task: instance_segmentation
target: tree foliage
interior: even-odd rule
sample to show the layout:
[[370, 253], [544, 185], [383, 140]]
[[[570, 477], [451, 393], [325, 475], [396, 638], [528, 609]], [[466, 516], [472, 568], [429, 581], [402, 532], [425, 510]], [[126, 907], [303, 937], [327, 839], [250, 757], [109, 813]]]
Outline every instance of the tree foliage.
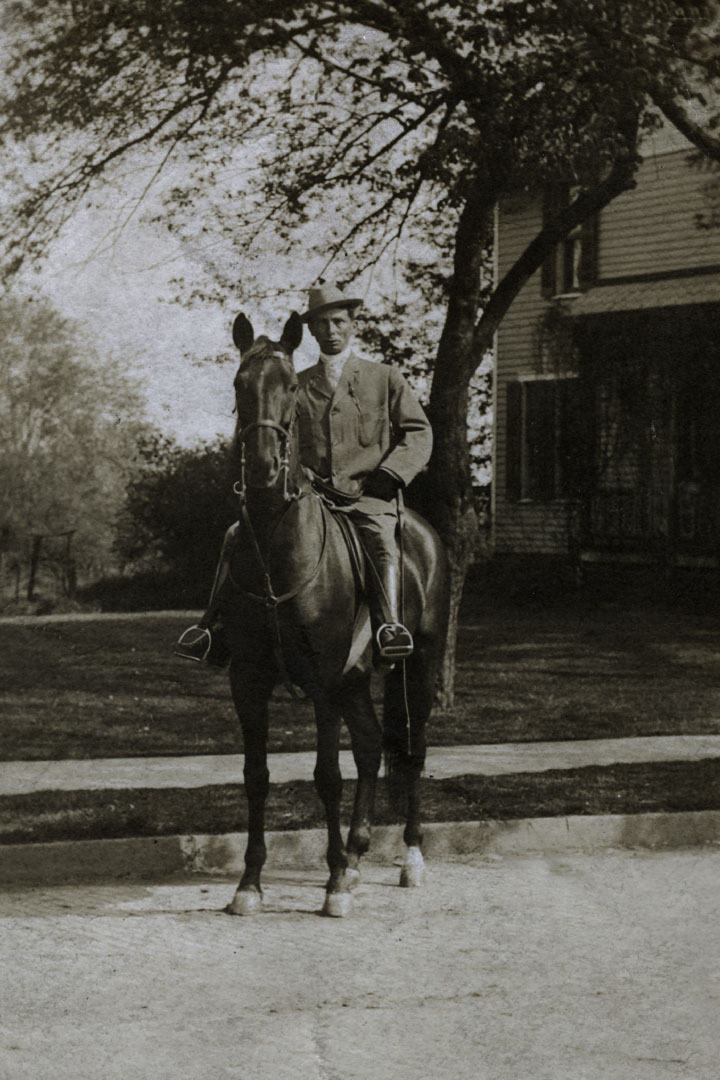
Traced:
[[[716, 144], [712, 128], [702, 131], [695, 120], [689, 87], [718, 78], [713, 4], [660, 0], [572, 0], [465, 2], [370, 0], [282, 5], [264, 0], [169, 0], [161, 5], [129, 0], [119, 4], [94, 0], [10, 0], [5, 17], [15, 44], [8, 69], [11, 91], [4, 104], [3, 134], [34, 183], [10, 243], [16, 260], [39, 249], [48, 234], [111, 168], [144, 144], [154, 144], [162, 155], [184, 154], [187, 179], [170, 194], [175, 206], [187, 208], [201, 188], [218, 194], [212, 210], [227, 223], [228, 208], [253, 205], [256, 213], [234, 218], [240, 246], [258, 235], [258, 226], [269, 221], [290, 240], [301, 226], [316, 223], [317, 196], [325, 213], [338, 206], [347, 228], [337, 227], [336, 245], [353, 252], [353, 273], [412, 220], [427, 238], [463, 207], [479, 181], [487, 195], [569, 171], [578, 181], [595, 178], [629, 147], [625, 126], [650, 98], [705, 149]], [[206, 217], [201, 231], [212, 233], [216, 222]]]
[[26, 566], [33, 536], [54, 537], [71, 534], [76, 560], [85, 572], [101, 567], [111, 551], [115, 518], [131, 465], [138, 432], [142, 429], [140, 396], [136, 384], [112, 361], [101, 361], [83, 339], [79, 328], [59, 315], [47, 301], [6, 297], [0, 301], [0, 334], [4, 343], [0, 355], [0, 530], [4, 555]]
[[228, 497], [230, 486], [230, 456], [228, 446], [221, 442], [191, 448], [181, 447], [166, 437], [153, 432], [141, 440], [138, 449], [139, 463], [127, 486], [125, 502], [119, 520], [116, 548], [122, 559], [137, 566], [169, 570], [177, 577], [184, 576], [199, 583], [201, 596], [209, 592], [209, 583], [225, 530], [237, 516], [237, 509]]
[[[190, 294], [225, 296], [241, 282], [243, 300], [266, 300], [308, 285], [300, 276], [322, 276], [334, 262], [344, 282], [372, 270], [377, 298], [390, 304], [399, 279], [400, 296], [417, 299], [418, 311], [443, 310], [432, 348], [433, 377], [428, 406], [436, 437], [427, 486], [427, 510], [447, 543], [452, 569], [452, 611], [455, 618], [476, 529], [466, 431], [470, 383], [514, 297], [557, 242], [635, 182], [638, 135], [664, 116], [707, 156], [720, 157], [717, 120], [710, 105], [720, 77], [719, 27], [716, 3], [679, 0], [471, 0], [296, 0], [291, 4], [254, 0], [165, 1], [55, 0], [11, 0], [6, 14], [16, 42], [8, 74], [12, 89], [2, 133], [17, 164], [18, 199], [6, 233], [7, 267], [39, 254], [76, 204], [92, 194], [101, 179], [121, 183], [123, 169], [139, 168], [143, 148], [155, 150], [147, 180], [170, 158], [182, 167], [166, 197], [163, 222], [200, 253], [207, 280], [190, 282]], [[488, 268], [496, 204], [509, 192], [562, 177], [578, 189], [572, 203], [549, 218], [502, 280], [493, 283]], [[445, 667], [446, 685], [451, 686], [454, 636], [451, 632]], [[415, 312], [401, 349], [420, 325]]]

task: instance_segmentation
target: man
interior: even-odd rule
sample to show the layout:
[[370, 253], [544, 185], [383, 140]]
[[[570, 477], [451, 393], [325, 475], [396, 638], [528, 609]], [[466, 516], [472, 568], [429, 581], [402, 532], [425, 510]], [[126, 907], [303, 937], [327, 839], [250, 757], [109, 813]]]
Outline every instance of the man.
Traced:
[[[299, 373], [298, 422], [301, 461], [315, 476], [323, 493], [353, 520], [371, 565], [370, 609], [375, 643], [380, 660], [387, 664], [412, 654], [412, 636], [402, 622], [399, 554], [396, 536], [397, 524], [396, 495], [422, 470], [431, 455], [432, 435], [428, 419], [403, 376], [395, 368], [362, 359], [353, 352], [351, 344], [362, 300], [346, 297], [336, 286], [323, 284], [309, 291], [308, 310], [301, 316], [321, 349], [318, 363]], [[185, 641], [182, 635], [175, 652], [192, 659], [202, 659], [208, 640]], [[200, 627], [208, 625], [207, 614]]]

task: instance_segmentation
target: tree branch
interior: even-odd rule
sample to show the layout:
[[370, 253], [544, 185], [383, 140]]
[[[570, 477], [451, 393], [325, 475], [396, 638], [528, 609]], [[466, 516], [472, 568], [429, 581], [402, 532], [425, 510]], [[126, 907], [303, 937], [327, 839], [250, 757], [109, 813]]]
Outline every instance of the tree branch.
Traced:
[[691, 142], [704, 154], [715, 161], [720, 161], [720, 139], [707, 132], [702, 126], [692, 119], [688, 112], [679, 101], [663, 91], [659, 84], [654, 84], [650, 91], [653, 101], [669, 121]]
[[418, 116], [404, 125], [402, 130], [395, 136], [373, 153], [367, 156], [350, 171], [344, 174], [336, 174], [328, 177], [326, 183], [350, 182], [358, 177], [369, 167], [402, 141], [412, 131], [416, 130], [438, 110], [444, 102], [444, 97], [430, 105]]
[[496, 287], [476, 325], [468, 368], [470, 372], [476, 370], [490, 347], [495, 333], [504, 316], [521, 289], [535, 272], [540, 269], [544, 260], [569, 233], [594, 214], [599, 212], [619, 195], [635, 186], [635, 176], [639, 160], [634, 148], [620, 155], [608, 176], [594, 187], [583, 189], [570, 205], [552, 217], [537, 234]]
[[[364, 85], [380, 91], [387, 89], [382, 82], [361, 73], [356, 68], [348, 68], [328, 58], [317, 48], [310, 44], [305, 44], [294, 36], [291, 42], [303, 55], [318, 62], [325, 68], [336, 72], [360, 85]], [[410, 93], [406, 87], [393, 82], [393, 92], [401, 96], [404, 101], [422, 106], [425, 100], [422, 96]]]

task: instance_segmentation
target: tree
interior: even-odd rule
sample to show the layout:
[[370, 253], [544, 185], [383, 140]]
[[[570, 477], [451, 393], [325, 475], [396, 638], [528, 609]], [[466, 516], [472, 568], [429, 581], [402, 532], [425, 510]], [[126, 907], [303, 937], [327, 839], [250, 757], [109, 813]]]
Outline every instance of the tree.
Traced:
[[125, 503], [120, 517], [116, 546], [119, 554], [125, 560], [167, 570], [196, 583], [199, 595], [209, 595], [211, 578], [225, 531], [237, 516], [237, 510], [229, 496], [230, 459], [229, 448], [221, 442], [190, 448], [182, 447], [155, 432], [141, 440], [138, 449], [139, 465], [127, 484]]
[[0, 334], [4, 343], [0, 356], [0, 531], [7, 560], [29, 567], [31, 586], [38, 560], [44, 555], [56, 569], [66, 592], [73, 593], [77, 568], [86, 574], [101, 567], [111, 553], [115, 516], [122, 497], [139, 429], [140, 395], [133, 381], [113, 363], [100, 361], [81, 337], [79, 328], [60, 316], [47, 301], [6, 297], [0, 301]]
[[[400, 241], [410, 258], [398, 258], [403, 286], [443, 318], [430, 366], [433, 375], [428, 407], [436, 438], [424, 495], [426, 511], [446, 542], [450, 558], [452, 619], [443, 672], [443, 704], [452, 701], [455, 631], [465, 573], [472, 556], [476, 527], [467, 439], [469, 385], [514, 297], [560, 239], [634, 183], [638, 133], [665, 116], [706, 155], [719, 156], [714, 117], [704, 127], [695, 119], [702, 94], [687, 88], [718, 84], [716, 4], [665, 0], [491, 0], [481, 8], [469, 0], [358, 0], [272, 4], [267, 0], [215, 0], [201, 5], [175, 0], [159, 5], [131, 0], [122, 5], [86, 0], [54, 0], [40, 8], [29, 0], [8, 5], [19, 41], [9, 72], [13, 88], [4, 129], [18, 156], [38, 176], [8, 241], [9, 267], [38, 252], [72, 209], [123, 161], [138, 163], [138, 148], [156, 147], [155, 169], [174, 154], [183, 162], [187, 179], [168, 191], [167, 224], [204, 249], [213, 287], [193, 281], [191, 291], [224, 291], [242, 279], [244, 296], [286, 292], [289, 267], [303, 267], [320, 247], [343, 260], [345, 281], [392, 257]], [[488, 273], [495, 207], [507, 192], [560, 178], [572, 182], [578, 193], [568, 206], [549, 217], [503, 280], [493, 284]], [[263, 262], [262, 284], [254, 288], [249, 267], [267, 248], [268, 229], [285, 247], [274, 276]], [[212, 257], [212, 245], [230, 229], [229, 258]], [[50, 149], [41, 162], [37, 147], [50, 138]], [[291, 258], [297, 244], [303, 245], [303, 263]]]

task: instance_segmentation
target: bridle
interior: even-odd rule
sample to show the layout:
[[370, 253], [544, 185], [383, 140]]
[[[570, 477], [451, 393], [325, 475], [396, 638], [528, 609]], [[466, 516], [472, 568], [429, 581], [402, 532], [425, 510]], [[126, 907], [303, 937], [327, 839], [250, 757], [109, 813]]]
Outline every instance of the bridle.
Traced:
[[310, 492], [307, 488], [289, 492], [290, 448], [296, 419], [298, 390], [295, 390], [291, 418], [287, 427], [273, 420], [263, 419], [253, 421], [241, 430], [238, 437], [241, 446], [240, 479], [233, 484], [233, 491], [238, 496], [242, 524], [250, 539], [255, 557], [262, 572], [264, 593], [260, 595], [243, 588], [230, 576], [236, 588], [247, 597], [264, 605], [270, 619], [273, 635], [273, 650], [278, 670], [291, 696], [298, 700], [304, 700], [304, 696], [299, 695], [288, 673], [284, 657], [277, 609], [280, 604], [295, 597], [313, 582], [324, 559], [327, 537], [327, 524], [325, 514], [322, 514], [323, 536], [318, 560], [311, 574], [297, 586], [279, 595], [273, 589], [268, 563], [261, 549], [247, 505], [247, 487], [245, 473], [247, 439], [251, 434], [263, 428], [275, 431], [280, 437], [280, 466], [278, 476], [267, 489], [276, 485], [281, 474], [284, 507], [272, 531], [271, 538], [290, 506], [305, 497]]
[[[298, 391], [295, 390], [290, 422], [287, 427], [275, 421], [267, 419], [260, 419], [250, 423], [240, 431], [238, 438], [241, 448], [240, 471], [240, 479], [233, 484], [233, 491], [238, 497], [241, 506], [245, 505], [247, 500], [246, 467], [246, 443], [249, 436], [260, 429], [269, 429], [275, 431], [280, 437], [280, 451], [281, 455], [279, 473], [283, 479], [283, 499], [285, 503], [292, 502], [300, 498], [302, 493], [299, 489], [294, 492], [289, 492], [290, 452], [291, 441], [297, 414], [297, 405]], [[273, 486], [277, 483], [277, 479], [268, 487]]]

